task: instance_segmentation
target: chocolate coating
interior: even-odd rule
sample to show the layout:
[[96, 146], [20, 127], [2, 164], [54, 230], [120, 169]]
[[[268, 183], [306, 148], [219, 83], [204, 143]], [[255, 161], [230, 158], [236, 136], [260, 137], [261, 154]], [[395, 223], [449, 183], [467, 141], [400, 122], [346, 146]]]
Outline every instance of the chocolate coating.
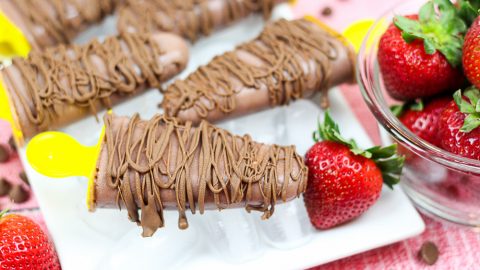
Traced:
[[25, 172], [26, 171], [23, 171], [19, 173], [19, 177], [25, 184], [30, 185], [29, 180]]
[[30, 193], [21, 185], [14, 185], [9, 192], [9, 196], [11, 200], [15, 203], [22, 203], [27, 201], [30, 197]]
[[203, 119], [213, 122], [241, 116], [288, 103], [299, 98], [308, 98], [312, 96], [318, 91], [322, 91], [322, 106], [327, 106], [326, 91], [333, 86], [346, 82], [351, 82], [354, 77], [354, 53], [341, 36], [324, 27], [303, 19], [291, 21], [281, 20], [267, 25], [259, 37], [252, 41], [239, 46], [235, 50], [216, 57], [208, 64], [199, 68], [185, 79], [176, 81], [164, 91], [164, 98], [161, 105], [167, 115], [198, 123]]
[[5, 145], [1, 144], [0, 145], [0, 163], [3, 163], [8, 161], [10, 157], [10, 154], [8, 149]]
[[37, 50], [63, 43], [64, 44], [70, 43], [74, 37], [89, 26], [100, 21], [107, 15], [111, 14], [119, 3], [123, 2], [123, 0], [61, 0], [57, 1], [51, 0], [2, 0], [0, 3], [0, 11], [8, 17], [12, 23], [18, 27], [26, 37], [33, 49]]
[[42, 53], [32, 52], [27, 59], [14, 58], [12, 65], [0, 72], [12, 106], [11, 110], [25, 138], [28, 138], [43, 131], [55, 129], [64, 126], [105, 108], [110, 108], [116, 104], [138, 94], [151, 87], [160, 87], [162, 83], [174, 76], [183, 70], [188, 60], [188, 49], [184, 40], [177, 36], [169, 33], [141, 34], [130, 34], [126, 33], [116, 37], [111, 37], [102, 42], [95, 40], [83, 45], [61, 46], [50, 49]]
[[419, 252], [419, 258], [424, 262], [429, 265], [434, 265], [437, 261], [439, 257], [439, 251], [437, 247], [433, 242], [429, 241], [428, 241], [424, 243], [423, 243]]
[[[147, 121], [140, 120], [137, 116], [130, 118], [107, 115], [105, 119], [105, 136], [97, 163], [97, 170], [90, 208], [127, 208], [130, 220], [141, 223], [144, 230], [144, 236], [151, 236], [156, 229], [164, 225], [163, 209], [177, 209], [179, 213], [179, 227], [184, 230], [188, 225], [185, 214], [188, 209], [194, 214], [198, 209], [202, 214], [205, 209], [222, 209], [244, 207], [249, 211], [256, 210], [264, 212], [263, 218], [269, 218], [273, 213], [276, 203], [292, 200], [305, 191], [307, 180], [307, 168], [293, 146], [285, 147], [256, 143], [247, 135], [242, 137], [233, 135], [206, 122], [202, 122], [198, 128], [192, 127], [191, 123], [179, 124], [177, 120], [158, 115]], [[137, 215], [140, 208], [141, 216]]]
[[10, 147], [13, 151], [17, 151], [17, 146], [15, 141], [13, 137], [14, 136], [11, 136], [8, 141], [8, 143]]
[[6, 196], [10, 191], [12, 186], [6, 179], [2, 178], [0, 180], [0, 196]]

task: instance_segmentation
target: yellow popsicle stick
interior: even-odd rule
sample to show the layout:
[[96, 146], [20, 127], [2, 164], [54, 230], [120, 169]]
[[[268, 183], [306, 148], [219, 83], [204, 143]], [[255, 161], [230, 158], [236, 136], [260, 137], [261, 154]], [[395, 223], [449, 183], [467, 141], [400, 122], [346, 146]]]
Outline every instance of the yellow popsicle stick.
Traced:
[[351, 24], [343, 31], [343, 35], [347, 38], [355, 49], [356, 53], [357, 52], [359, 51], [364, 39], [372, 25], [373, 25], [375, 21], [370, 19], [364, 19], [355, 22]]
[[18, 27], [17, 27], [0, 11], [0, 29], [2, 29], [2, 33], [0, 36], [0, 57], [4, 58], [8, 58], [16, 56], [26, 57], [31, 49], [29, 44], [25, 36]]
[[[359, 52], [360, 48], [364, 41], [368, 33], [373, 26], [372, 32], [372, 36], [378, 36], [377, 33], [380, 34], [386, 30], [388, 26], [383, 20], [375, 24], [375, 20], [371, 19], [362, 19], [356, 21], [351, 24], [343, 31], [343, 35], [352, 45], [357, 53]], [[367, 46], [372, 45], [373, 40], [367, 40]]]
[[[96, 163], [101, 150], [101, 146], [105, 133], [105, 126], [101, 131], [100, 137], [96, 145], [92, 146], [86, 146], [81, 144], [72, 137], [64, 133], [52, 131], [39, 134], [32, 139], [27, 146], [26, 151], [27, 160], [34, 170], [42, 174], [54, 178], [61, 178], [73, 176], [84, 176], [88, 178], [88, 183], [86, 199], [86, 203], [89, 210], [93, 209], [94, 205], [94, 184], [96, 169]], [[113, 113], [109, 109], [108, 114]]]
[[23, 134], [18, 124], [14, 119], [14, 117], [12, 113], [12, 107], [11, 107], [8, 94], [0, 77], [0, 119], [6, 120], [6, 121], [10, 123], [12, 130], [12, 134], [17, 144], [22, 145], [23, 143]]
[[26, 151], [27, 159], [30, 164], [35, 170], [44, 175], [54, 178], [60, 178], [74, 176], [81, 176], [90, 177], [95, 167], [100, 144], [93, 146], [85, 146], [77, 142], [73, 137], [61, 132], [50, 131], [42, 133], [34, 137], [28, 145]]

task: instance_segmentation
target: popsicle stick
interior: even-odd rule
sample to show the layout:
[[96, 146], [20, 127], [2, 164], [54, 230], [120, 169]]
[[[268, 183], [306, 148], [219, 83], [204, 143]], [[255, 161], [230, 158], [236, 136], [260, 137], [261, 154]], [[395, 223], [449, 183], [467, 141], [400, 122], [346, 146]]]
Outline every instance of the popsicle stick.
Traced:
[[26, 57], [30, 50], [30, 46], [24, 34], [0, 11], [0, 29], [2, 29], [2, 33], [0, 36], [0, 58], [7, 58], [11, 57], [16, 56]]
[[0, 119], [2, 119], [10, 123], [12, 130], [12, 134], [18, 146], [19, 145], [23, 145], [23, 134], [20, 128], [17, 123], [14, 119], [14, 115], [12, 111], [12, 107], [13, 108], [10, 104], [9, 97], [7, 92], [2, 81], [1, 76], [0, 77]]
[[[375, 20], [371, 19], [362, 19], [356, 21], [351, 24], [343, 31], [343, 35], [352, 45], [355, 49], [356, 53], [358, 53], [362, 45], [365, 41], [365, 38], [370, 30], [374, 33], [378, 33], [378, 35], [374, 34], [370, 36], [377, 36], [386, 31], [388, 25], [383, 19], [375, 24]], [[368, 47], [369, 46], [373, 45], [373, 40], [370, 39], [366, 41]]]
[[76, 141], [73, 137], [61, 132], [50, 131], [42, 133], [34, 137], [28, 145], [26, 151], [27, 159], [31, 166], [38, 172], [44, 175], [54, 178], [61, 178], [73, 176], [84, 176], [90, 178], [93, 174], [100, 147], [100, 141], [94, 146], [85, 146]]
[[357, 53], [358, 53], [365, 37], [372, 26], [375, 22], [373, 19], [363, 19], [354, 22], [347, 27], [343, 32], [343, 36], [351, 43]]

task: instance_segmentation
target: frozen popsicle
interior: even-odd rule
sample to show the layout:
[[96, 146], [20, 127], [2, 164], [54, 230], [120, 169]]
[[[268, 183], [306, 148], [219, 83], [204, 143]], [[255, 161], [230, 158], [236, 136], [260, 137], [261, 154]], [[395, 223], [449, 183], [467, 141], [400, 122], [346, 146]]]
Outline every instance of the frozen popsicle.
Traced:
[[268, 19], [275, 4], [281, 2], [285, 2], [285, 0], [157, 0], [153, 1], [143, 0], [126, 0], [126, 4], [119, 9], [118, 26], [119, 31], [135, 32], [164, 31], [174, 32], [194, 41], [201, 35], [209, 35], [212, 31], [229, 25], [254, 13], [263, 13], [264, 18]]
[[322, 106], [327, 107], [327, 89], [342, 83], [354, 81], [355, 59], [355, 53], [346, 38], [332, 30], [318, 21], [303, 19], [289, 21], [282, 19], [267, 25], [261, 34], [255, 39], [239, 46], [234, 50], [216, 57], [208, 64], [197, 69], [185, 79], [176, 81], [164, 91], [164, 98], [161, 106], [167, 115], [198, 123], [203, 119], [213, 122], [252, 113], [269, 108], [286, 104], [297, 99], [310, 97], [318, 92], [322, 93]]
[[86, 44], [82, 45], [59, 46], [50, 48], [43, 52], [32, 51], [27, 58], [14, 58], [12, 65], [0, 71], [0, 98], [3, 114], [9, 114], [13, 125], [17, 130], [17, 141], [22, 142], [22, 138], [29, 138], [40, 132], [61, 127], [116, 104], [142, 92], [147, 89], [160, 87], [162, 83], [176, 75], [184, 69], [188, 60], [188, 47], [183, 39], [171, 33], [124, 33], [117, 36], [108, 37], [103, 41], [93, 40]]
[[70, 137], [61, 133], [44, 133], [36, 136], [29, 144], [27, 150], [27, 157], [33, 168], [46, 175], [63, 177], [71, 175], [83, 175], [90, 178], [87, 202], [89, 209], [93, 211], [97, 208], [118, 208], [127, 210], [129, 218], [143, 227], [143, 236], [150, 236], [159, 228], [164, 227], [163, 210], [175, 209], [179, 212], [178, 228], [184, 229], [188, 227], [186, 211], [203, 213], [207, 209], [225, 209], [243, 207], [248, 211], [255, 210], [263, 212], [262, 218], [267, 219], [272, 215], [276, 204], [294, 199], [304, 192], [307, 182], [307, 170], [300, 155], [296, 153], [294, 146], [267, 145], [255, 142], [248, 135], [236, 136], [204, 121], [197, 127], [193, 127], [191, 122], [180, 123], [175, 119], [158, 114], [148, 121], [142, 120], [136, 115], [131, 118], [114, 116], [110, 114], [105, 117], [105, 128], [104, 133], [97, 146], [88, 148], [80, 146]]
[[0, 3], [0, 13], [5, 17], [16, 27], [21, 31], [32, 48], [37, 49], [42, 49], [53, 45], [70, 43], [74, 37], [89, 26], [99, 22], [107, 15], [111, 14], [115, 9], [123, 0], [2, 0]]

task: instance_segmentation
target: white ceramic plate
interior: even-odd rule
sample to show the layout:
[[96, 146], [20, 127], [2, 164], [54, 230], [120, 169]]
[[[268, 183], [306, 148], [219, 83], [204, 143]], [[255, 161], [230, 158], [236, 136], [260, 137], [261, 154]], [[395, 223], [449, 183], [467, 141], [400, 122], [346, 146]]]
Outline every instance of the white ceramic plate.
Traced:
[[[153, 238], [141, 239], [139, 227], [128, 221], [126, 211], [110, 210], [100, 210], [92, 214], [87, 212], [84, 200], [86, 191], [86, 180], [77, 178], [61, 180], [44, 177], [35, 172], [26, 163], [24, 148], [21, 155], [33, 188], [58, 251], [63, 269], [166, 269], [171, 268], [192, 269], [300, 269], [318, 265], [395, 242], [418, 234], [424, 230], [424, 223], [399, 187], [392, 191], [384, 189], [381, 198], [369, 211], [354, 221], [334, 229], [325, 231], [315, 231], [310, 225], [301, 199], [278, 207], [272, 219], [266, 222], [261, 221], [258, 214], [247, 215], [243, 209], [208, 213], [203, 216], [189, 216], [190, 228], [184, 232], [177, 229], [177, 212], [166, 212], [166, 228], [159, 230]], [[285, 107], [271, 110], [220, 124], [236, 134], [250, 133], [254, 139], [267, 143], [294, 144], [302, 155], [312, 144], [311, 134], [316, 127], [317, 119], [323, 115], [315, 100], [302, 100]], [[185, 76], [199, 65], [207, 62], [215, 55], [233, 48], [237, 44], [255, 37], [262, 29], [263, 23], [260, 17], [252, 17], [237, 25], [200, 41], [192, 47], [190, 64], [181, 77]], [[338, 90], [332, 90], [331, 95], [332, 116], [339, 122], [345, 137], [354, 137], [361, 146], [370, 146], [371, 142]], [[151, 91], [115, 108], [115, 112], [120, 115], [130, 115], [139, 109], [142, 117], [147, 118], [158, 112], [156, 105], [162, 99], [158, 91]], [[62, 130], [86, 144], [95, 144], [101, 125], [91, 117]], [[291, 14], [286, 5], [275, 9], [275, 16], [290, 18]], [[105, 25], [86, 34], [91, 35], [111, 31], [112, 20]]]

